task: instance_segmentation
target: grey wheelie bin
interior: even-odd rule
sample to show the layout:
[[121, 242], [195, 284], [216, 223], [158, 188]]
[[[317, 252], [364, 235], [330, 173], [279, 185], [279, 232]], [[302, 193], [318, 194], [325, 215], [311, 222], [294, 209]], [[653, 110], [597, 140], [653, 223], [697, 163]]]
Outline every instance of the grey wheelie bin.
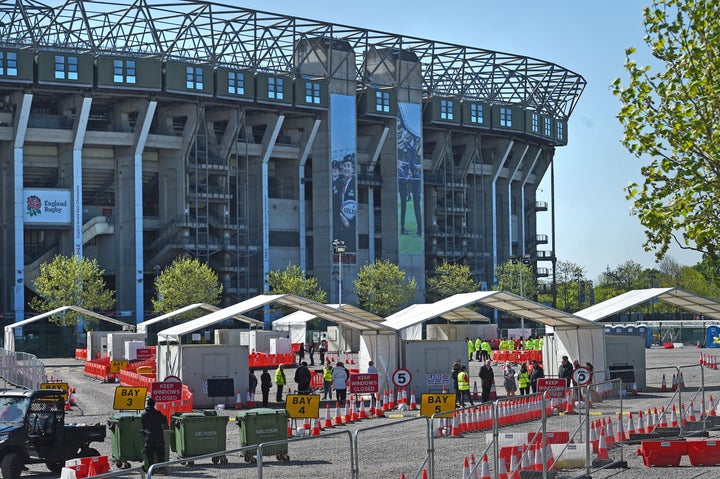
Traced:
[[[239, 412], [236, 417], [236, 421], [240, 429], [240, 447], [287, 439], [288, 416], [287, 411], [267, 408], [256, 408]], [[289, 460], [287, 443], [262, 447], [263, 456], [275, 455], [278, 460], [285, 461]], [[256, 450], [249, 450], [244, 453], [245, 462], [256, 462]]]
[[[171, 417], [171, 424], [174, 435], [174, 441], [172, 441], [172, 450], [176, 452], [180, 458], [186, 458], [226, 451], [226, 432], [228, 417], [220, 415], [215, 411], [206, 411], [199, 413], [174, 413]], [[224, 454], [219, 454], [211, 458], [213, 463], [227, 464], [228, 460]], [[188, 461], [188, 465], [192, 465], [193, 461]]]
[[[112, 458], [116, 467], [121, 468], [130, 468], [130, 461], [144, 462], [143, 452], [144, 444], [141, 428], [141, 414], [134, 412], [119, 412], [110, 416], [108, 420], [108, 428], [110, 431]], [[171, 440], [170, 431], [165, 431], [165, 454], [166, 460], [169, 459], [169, 453]]]

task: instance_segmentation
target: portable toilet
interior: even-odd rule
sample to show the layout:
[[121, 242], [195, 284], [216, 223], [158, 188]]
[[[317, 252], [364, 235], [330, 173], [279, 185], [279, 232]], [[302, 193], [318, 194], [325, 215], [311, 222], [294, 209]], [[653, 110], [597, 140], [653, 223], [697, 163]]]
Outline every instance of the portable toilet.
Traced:
[[621, 325], [617, 325], [615, 326], [614, 327], [615, 335], [623, 335], [626, 333], [625, 328]]
[[612, 325], [607, 325], [603, 328], [605, 329], [605, 334], [608, 335], [614, 335], [614, 330]]
[[645, 348], [651, 348], [652, 344], [652, 337], [651, 330], [649, 326], [645, 324], [641, 324], [637, 326], [638, 335], [644, 337], [645, 341]]
[[[715, 325], [711, 325], [706, 328], [706, 337], [705, 346], [708, 348], [720, 348], [720, 326]], [[718, 338], [718, 342], [715, 341], [716, 338]]]
[[625, 328], [625, 334], [631, 336], [636, 336], [638, 335], [638, 331], [636, 326], [634, 325], [626, 325]]

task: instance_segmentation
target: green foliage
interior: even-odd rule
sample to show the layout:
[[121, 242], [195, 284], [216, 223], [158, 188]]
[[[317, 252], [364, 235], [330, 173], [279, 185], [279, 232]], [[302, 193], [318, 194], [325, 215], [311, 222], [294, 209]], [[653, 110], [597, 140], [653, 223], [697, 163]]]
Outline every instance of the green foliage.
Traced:
[[[113, 297], [114, 291], [108, 289], [102, 276], [105, 272], [99, 266], [96, 260], [82, 257], [57, 255], [52, 261], [41, 265], [39, 276], [34, 282], [35, 291], [39, 295], [30, 301], [29, 306], [36, 312], [46, 312], [64, 306], [78, 306], [88, 310], [97, 311], [113, 310], [115, 302]], [[60, 326], [75, 325], [81, 315], [73, 311], [67, 311], [59, 315], [51, 316], [48, 320]], [[97, 324], [99, 320], [93, 317], [83, 317], [84, 321], [93, 324]]]
[[601, 276], [600, 281], [598, 286], [602, 289], [605, 299], [611, 298], [632, 290], [648, 288], [651, 284], [641, 265], [630, 260], [628, 260], [611, 270], [609, 267]]
[[278, 270], [273, 270], [268, 273], [268, 281], [270, 294], [292, 294], [306, 298], [321, 303], [326, 303], [328, 295], [327, 292], [320, 287], [315, 277], [307, 278], [302, 270], [296, 265], [289, 264], [284, 271]]
[[[152, 304], [155, 311], [159, 313], [168, 313], [189, 305], [197, 303], [205, 303], [219, 306], [222, 292], [222, 286], [219, 282], [217, 274], [206, 264], [196, 259], [185, 256], [176, 259], [157, 276], [155, 280], [156, 298], [152, 299]], [[176, 320], [182, 320], [193, 319], [205, 313], [198, 311], [192, 311], [176, 316]]]
[[[556, 308], [566, 311], [571, 312], [580, 310], [590, 306], [590, 290], [593, 286], [591, 281], [586, 278], [586, 273], [585, 268], [576, 263], [569, 261], [558, 261], [556, 265], [556, 279], [557, 299]], [[584, 284], [585, 290], [585, 301], [581, 302], [580, 292], [581, 284]]]
[[374, 264], [365, 264], [359, 272], [357, 278], [354, 282], [355, 292], [360, 308], [378, 315], [384, 318], [398, 311], [415, 297], [417, 288], [415, 279], [406, 280], [406, 273], [396, 265], [386, 260], [377, 259]]
[[704, 253], [706, 260], [715, 272], [720, 265], [720, 222], [718, 188], [720, 165], [720, 121], [720, 58], [718, 44], [720, 33], [720, 11], [715, 0], [653, 0], [651, 6], [644, 9], [645, 40], [660, 67], [656, 73], [648, 66], [638, 65], [633, 59], [635, 48], [627, 48], [625, 67], [630, 77], [624, 86], [619, 78], [612, 85], [614, 94], [621, 100], [622, 106], [618, 117], [624, 128], [623, 145], [636, 156], [650, 162], [641, 168], [644, 179], [642, 186], [632, 182], [626, 189], [627, 197], [633, 204], [633, 213], [638, 216], [646, 234], [645, 250], [654, 250], [658, 260], [664, 256], [671, 242], [687, 249], [696, 249]]
[[516, 261], [515, 265], [510, 259], [508, 261], [499, 265], [496, 269], [495, 274], [498, 281], [495, 288], [496, 290], [512, 292], [513, 293], [529, 299], [535, 298], [537, 293], [537, 285], [533, 269], [530, 264], [525, 264], [521, 261]]
[[436, 267], [435, 275], [428, 278], [426, 284], [426, 298], [427, 302], [432, 303], [456, 294], [478, 291], [478, 285], [473, 279], [469, 266], [460, 264], [453, 264], [444, 262]]

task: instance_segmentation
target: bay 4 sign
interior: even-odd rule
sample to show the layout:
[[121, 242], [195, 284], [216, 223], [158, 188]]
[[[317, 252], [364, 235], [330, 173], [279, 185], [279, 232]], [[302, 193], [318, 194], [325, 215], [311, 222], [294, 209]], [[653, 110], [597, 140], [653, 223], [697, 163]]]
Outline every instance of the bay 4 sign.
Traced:
[[182, 383], [175, 381], [156, 381], [151, 383], [151, 397], [157, 402], [161, 402], [182, 401]]
[[366, 394], [379, 392], [378, 379], [378, 373], [368, 373], [366, 374], [350, 374], [348, 390], [350, 394]]

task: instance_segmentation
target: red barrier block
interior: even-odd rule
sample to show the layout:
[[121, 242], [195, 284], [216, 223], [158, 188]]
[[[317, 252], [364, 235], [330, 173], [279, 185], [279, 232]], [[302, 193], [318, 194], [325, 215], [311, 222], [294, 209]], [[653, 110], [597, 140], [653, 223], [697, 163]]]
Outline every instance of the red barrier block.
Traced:
[[687, 452], [690, 462], [694, 466], [713, 466], [720, 465], [720, 441], [712, 440], [702, 440], [698, 441], [687, 441]]
[[679, 466], [682, 456], [687, 454], [687, 441], [641, 441], [641, 448], [637, 452], [638, 455], [642, 455], [645, 466], [652, 467], [675, 467]]

